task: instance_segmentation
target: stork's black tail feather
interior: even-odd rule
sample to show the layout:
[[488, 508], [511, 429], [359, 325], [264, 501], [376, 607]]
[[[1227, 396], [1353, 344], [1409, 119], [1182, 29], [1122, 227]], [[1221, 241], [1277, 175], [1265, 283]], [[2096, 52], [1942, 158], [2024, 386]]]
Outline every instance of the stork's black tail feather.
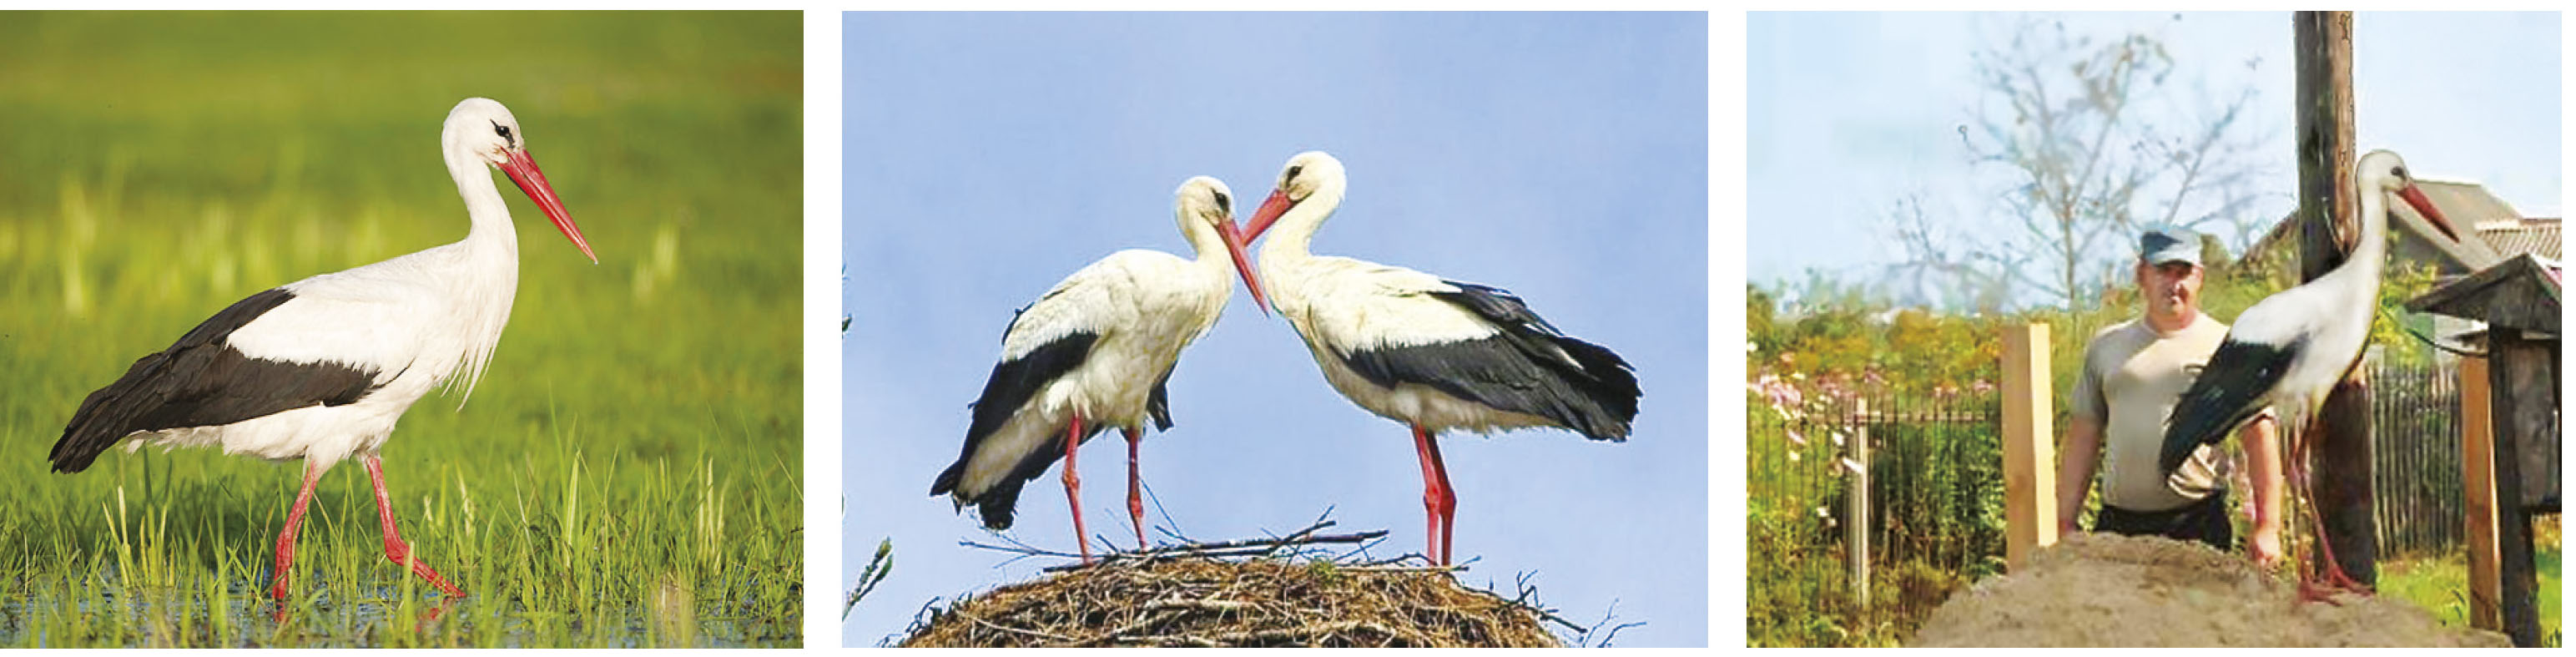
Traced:
[[[1632, 366], [1614, 352], [1602, 346], [1567, 336], [1535, 313], [1518, 297], [1500, 288], [1446, 280], [1460, 291], [1431, 294], [1479, 315], [1503, 331], [1498, 335], [1528, 362], [1537, 364], [1553, 375], [1523, 383], [1509, 395], [1460, 388], [1443, 390], [1476, 399], [1481, 403], [1549, 418], [1593, 440], [1625, 441], [1638, 410], [1642, 391]], [[1433, 381], [1452, 380], [1436, 376]]]

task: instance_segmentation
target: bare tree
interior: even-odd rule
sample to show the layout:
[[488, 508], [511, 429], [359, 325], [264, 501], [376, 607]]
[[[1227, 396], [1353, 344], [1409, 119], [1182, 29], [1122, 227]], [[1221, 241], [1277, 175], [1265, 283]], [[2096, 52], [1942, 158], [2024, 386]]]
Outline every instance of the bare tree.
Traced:
[[1991, 196], [2005, 230], [1948, 232], [1923, 210], [1919, 194], [1898, 201], [1890, 223], [1904, 256], [1890, 271], [1904, 275], [1912, 286], [1949, 286], [1948, 303], [1997, 304], [2027, 291], [2075, 308], [2083, 306], [2104, 283], [2125, 277], [2132, 237], [2147, 223], [2165, 223], [2228, 234], [2242, 247], [2263, 222], [2249, 213], [2262, 195], [2254, 151], [2259, 145], [2242, 117], [2255, 95], [2251, 86], [2221, 99], [2208, 98], [2199, 79], [2177, 85], [2175, 59], [2158, 37], [2136, 31], [2108, 41], [2070, 32], [2061, 21], [2026, 19], [2007, 42], [1973, 55], [1976, 76], [1986, 92], [1959, 133], [1973, 164], [2006, 168], [2011, 183]]

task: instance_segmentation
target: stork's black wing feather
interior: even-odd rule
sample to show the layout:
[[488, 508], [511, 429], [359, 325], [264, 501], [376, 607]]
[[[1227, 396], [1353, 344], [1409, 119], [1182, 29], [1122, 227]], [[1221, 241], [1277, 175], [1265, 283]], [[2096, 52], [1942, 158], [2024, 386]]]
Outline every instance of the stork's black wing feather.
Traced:
[[1496, 335], [1458, 342], [1366, 349], [1340, 355], [1344, 362], [1363, 377], [1383, 387], [1412, 382], [1488, 407], [1544, 417], [1595, 440], [1622, 441], [1628, 436], [1642, 394], [1632, 367], [1610, 349], [1563, 335], [1510, 292], [1488, 286], [1445, 280], [1456, 292], [1434, 292], [1429, 295], [1472, 312], [1500, 330]]
[[[1083, 364], [1100, 335], [1089, 332], [1073, 332], [1041, 345], [1018, 358], [996, 364], [980, 397], [972, 406], [973, 417], [959, 459], [937, 476], [930, 493], [934, 496], [955, 491], [981, 442], [1008, 422], [1040, 389]], [[991, 488], [968, 495], [967, 500], [977, 504], [985, 526], [1005, 530], [1011, 525], [1016, 499], [1023, 484], [1043, 474], [1063, 454], [1061, 449], [1040, 449], [1023, 456], [1010, 475]], [[1099, 431], [1099, 427], [1086, 427], [1085, 440]]]
[[2302, 338], [2284, 346], [2229, 339], [2223, 342], [2177, 402], [2167, 422], [2159, 462], [2162, 472], [2169, 475], [2200, 446], [2221, 442], [2229, 431], [2256, 415], [2266, 404], [2265, 395], [2282, 381], [2306, 340]]
[[48, 456], [57, 472], [80, 472], [90, 465], [97, 455], [136, 432], [225, 425], [302, 407], [352, 404], [378, 387], [375, 369], [334, 363], [292, 363], [252, 357], [228, 345], [225, 340], [235, 331], [294, 298], [293, 293], [281, 288], [263, 291], [231, 305], [193, 328], [167, 349], [138, 359], [120, 379], [86, 396]]

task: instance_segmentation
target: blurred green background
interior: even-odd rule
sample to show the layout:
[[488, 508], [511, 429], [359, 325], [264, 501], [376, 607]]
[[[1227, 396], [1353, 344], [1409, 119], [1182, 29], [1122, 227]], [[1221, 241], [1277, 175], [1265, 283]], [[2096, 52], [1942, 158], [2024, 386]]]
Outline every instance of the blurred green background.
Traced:
[[[765, 646], [801, 644], [801, 18], [798, 13], [13, 13], [0, 13], [0, 391], [0, 525], [0, 646]], [[444, 604], [384, 557], [362, 468], [336, 467], [323, 481], [300, 541], [294, 599], [281, 610], [263, 601], [267, 562], [301, 468], [203, 450], [111, 452], [84, 474], [50, 474], [45, 456], [80, 399], [231, 302], [266, 288], [459, 240], [468, 229], [463, 207], [440, 162], [440, 122], [461, 98], [494, 97], [515, 112], [531, 151], [601, 257], [593, 267], [511, 185], [502, 185], [521, 234], [521, 281], [510, 327], [469, 403], [434, 394], [413, 407], [382, 452], [403, 532], [420, 556], [471, 594]]]

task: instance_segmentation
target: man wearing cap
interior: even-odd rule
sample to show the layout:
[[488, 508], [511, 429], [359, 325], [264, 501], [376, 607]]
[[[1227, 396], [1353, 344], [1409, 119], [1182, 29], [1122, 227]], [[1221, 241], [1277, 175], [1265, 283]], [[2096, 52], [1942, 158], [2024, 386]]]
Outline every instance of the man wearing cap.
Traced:
[[[2169, 478], [2157, 467], [2164, 424], [2178, 400], [2224, 338], [2228, 327], [2198, 310], [2203, 279], [2198, 236], [2183, 228], [2152, 228], [2142, 236], [2134, 275], [2146, 308], [2141, 317], [2102, 329], [2091, 338], [2070, 401], [2070, 423], [2059, 474], [2059, 520], [2061, 533], [2073, 534], [2099, 462], [2104, 500], [2093, 530], [2130, 535], [2151, 535], [2204, 542], [2223, 551], [2234, 548], [2226, 485], [2218, 469], [2216, 447], [2204, 447]], [[2255, 561], [2268, 567], [2279, 560], [2282, 499], [2281, 472], [2273, 420], [2268, 410], [2240, 430], [2239, 439], [2249, 460], [2256, 516], [2247, 547]]]

